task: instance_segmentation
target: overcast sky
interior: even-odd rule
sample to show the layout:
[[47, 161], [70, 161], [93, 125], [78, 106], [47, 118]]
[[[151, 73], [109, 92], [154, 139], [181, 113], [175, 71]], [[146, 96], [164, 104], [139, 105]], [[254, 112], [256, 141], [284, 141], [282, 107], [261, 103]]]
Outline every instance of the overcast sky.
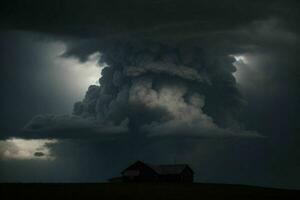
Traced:
[[118, 176], [121, 170], [137, 159], [158, 164], [187, 163], [194, 169], [196, 181], [225, 183], [248, 184], [275, 187], [300, 189], [300, 157], [299, 116], [299, 33], [299, 1], [262, 0], [194, 1], [165, 0], [157, 1], [68, 1], [56, 0], [52, 1], [13, 1], [1, 2], [0, 50], [0, 89], [1, 93], [0, 108], [0, 182], [86, 182], [105, 181], [112, 176]]

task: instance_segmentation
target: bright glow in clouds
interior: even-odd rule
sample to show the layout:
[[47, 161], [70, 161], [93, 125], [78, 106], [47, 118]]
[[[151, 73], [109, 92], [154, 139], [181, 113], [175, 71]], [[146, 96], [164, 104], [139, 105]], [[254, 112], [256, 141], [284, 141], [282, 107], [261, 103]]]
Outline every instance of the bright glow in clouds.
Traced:
[[98, 62], [101, 56], [102, 55], [98, 52], [95, 53], [91, 55], [90, 55], [87, 61], [83, 63], [79, 62], [79, 60], [75, 58], [63, 58], [61, 57], [57, 58], [56, 62], [58, 66], [64, 66], [65, 74], [65, 75], [73, 78], [78, 81], [74, 82], [72, 83], [77, 85], [76, 89], [77, 88], [81, 90], [80, 91], [84, 90], [84, 91], [91, 85], [99, 85], [99, 81], [98, 81], [101, 76], [101, 70], [107, 65], [99, 65]]
[[50, 148], [46, 145], [57, 143], [58, 141], [54, 139], [24, 139], [13, 138], [9, 139], [0, 141], [0, 158], [3, 159], [9, 159], [28, 160], [33, 159], [48, 160], [52, 160], [55, 158], [51, 153]]
[[98, 52], [91, 54], [86, 62], [80, 62], [77, 58], [73, 57], [66, 58], [60, 56], [65, 52], [66, 48], [64, 44], [60, 43], [53, 43], [51, 48], [52, 49], [56, 48], [55, 52], [56, 56], [54, 63], [56, 67], [56, 70], [60, 71], [63, 70], [62, 77], [65, 80], [70, 80], [72, 85], [83, 94], [90, 85], [99, 85], [99, 81], [98, 81], [101, 76], [101, 72], [104, 67], [106, 67], [107, 64], [99, 65], [99, 59], [101, 58], [101, 54]]
[[234, 55], [236, 56], [232, 56], [235, 58], [236, 62], [242, 62], [247, 64], [248, 62], [248, 60], [246, 56], [242, 55]]
[[66, 45], [61, 42], [40, 42], [43, 58], [43, 65], [34, 77], [35, 79], [35, 84], [44, 89], [43, 91], [52, 94], [53, 100], [59, 102], [60, 107], [60, 111], [53, 111], [57, 113], [55, 114], [60, 114], [72, 112], [73, 103], [78, 101], [82, 99], [87, 89], [91, 85], [99, 85], [99, 81], [98, 81], [101, 76], [101, 72], [104, 67], [106, 67], [106, 64], [99, 64], [99, 59], [101, 58], [101, 54], [98, 52], [91, 54], [85, 62], [80, 62], [79, 58], [73, 57], [65, 57], [61, 56], [66, 50]]
[[243, 73], [242, 68], [244, 67], [246, 68], [249, 63], [249, 62], [248, 58], [244, 55], [230, 55], [235, 58], [236, 61], [233, 64], [236, 68], [237, 69], [236, 72], [233, 73], [233, 75], [238, 83], [242, 83], [243, 79], [242, 81]]
[[264, 66], [262, 65], [262, 61], [268, 58], [261, 55], [248, 54], [250, 53], [246, 54], [240, 55], [232, 55], [235, 59], [236, 60], [233, 64], [236, 68], [237, 69], [235, 73], [233, 73], [233, 75], [239, 85], [240, 89], [245, 90], [256, 90], [257, 92], [257, 84], [262, 84], [266, 79], [266, 78], [262, 70]]

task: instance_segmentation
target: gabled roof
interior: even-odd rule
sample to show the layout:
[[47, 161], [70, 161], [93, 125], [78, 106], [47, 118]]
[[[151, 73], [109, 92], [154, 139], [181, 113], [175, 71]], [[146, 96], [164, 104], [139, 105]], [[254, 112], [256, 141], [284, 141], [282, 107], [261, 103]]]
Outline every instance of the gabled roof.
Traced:
[[155, 165], [146, 163], [139, 161], [138, 161], [132, 165], [124, 170], [123, 170], [122, 174], [124, 174], [126, 172], [127, 175], [127, 171], [133, 171], [129, 168], [132, 166], [139, 163], [144, 165], [150, 168], [156, 173], [160, 175], [164, 175], [179, 174], [183, 172], [186, 168], [190, 170], [193, 174], [193, 170], [189, 167], [190, 166], [186, 164], [182, 164], [166, 165]]
[[179, 174], [187, 168], [191, 168], [186, 164], [182, 164], [166, 165], [157, 165], [145, 164], [152, 168], [155, 172], [161, 175], [174, 174]]

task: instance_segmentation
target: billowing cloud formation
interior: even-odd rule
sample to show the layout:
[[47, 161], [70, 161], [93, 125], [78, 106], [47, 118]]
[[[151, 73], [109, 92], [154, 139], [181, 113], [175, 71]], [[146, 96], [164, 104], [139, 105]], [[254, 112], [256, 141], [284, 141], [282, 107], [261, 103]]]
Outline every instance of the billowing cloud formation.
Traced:
[[205, 81], [202, 79], [204, 79], [195, 69], [186, 67], [184, 66], [179, 66], [172, 64], [172, 63], [168, 65], [165, 63], [161, 63], [157, 62], [159, 63], [150, 63], [148, 64], [146, 63], [140, 67], [128, 67], [125, 73], [126, 73], [127, 76], [131, 76], [136, 77], [147, 73], [150, 72], [158, 74], [164, 73], [167, 74], [180, 77], [189, 80], [196, 80], [201, 82]]
[[[81, 137], [90, 137], [89, 133], [110, 134], [122, 134], [130, 132], [136, 134], [140, 132], [149, 137], [160, 136], [206, 137], [239, 136], [258, 136], [258, 133], [242, 131], [235, 118], [238, 110], [243, 104], [243, 100], [237, 88], [235, 80], [232, 74], [236, 69], [233, 65], [234, 59], [227, 55], [215, 52], [214, 56], [209, 49], [205, 47], [191, 45], [171, 46], [163, 42], [154, 41], [141, 38], [137, 39], [127, 38], [121, 41], [113, 40], [103, 47], [99, 46], [96, 50], [102, 52], [101, 62], [109, 65], [102, 70], [102, 76], [99, 81], [101, 86], [93, 85], [89, 87], [84, 99], [74, 105], [74, 116], [36, 116], [25, 128], [28, 132], [41, 131], [61, 133], [54, 137]], [[65, 55], [82, 57], [89, 56], [84, 54], [71, 54], [73, 46], [70, 46]], [[62, 132], [70, 132], [68, 136]], [[82, 46], [82, 49], [90, 47]]]
[[[33, 119], [25, 128], [29, 135], [37, 131], [47, 131], [54, 130], [62, 133], [54, 137], [72, 137], [72, 134], [65, 134], [61, 132], [78, 132], [75, 137], [80, 137], [80, 132], [85, 137], [91, 132], [100, 134], [105, 133], [142, 133], [147, 136], [178, 135], [206, 137], [216, 135], [232, 136], [251, 135], [255, 136], [257, 133], [245, 131], [242, 123], [238, 121], [239, 113], [245, 102], [240, 93], [235, 78], [232, 74], [236, 72], [235, 59], [229, 55], [242, 55], [246, 53], [260, 52], [274, 54], [271, 49], [275, 49], [284, 45], [292, 46], [297, 40], [297, 35], [292, 31], [293, 25], [286, 22], [289, 17], [284, 9], [289, 7], [290, 1], [284, 3], [277, 1], [272, 3], [268, 1], [238, 3], [234, 0], [230, 3], [218, 2], [216, 6], [205, 1], [201, 3], [194, 1], [186, 3], [174, 0], [174, 6], [180, 7], [184, 11], [188, 11], [185, 16], [177, 15], [178, 9], [171, 8], [169, 0], [155, 3], [149, 1], [141, 5], [137, 1], [133, 1], [128, 8], [135, 8], [129, 11], [123, 8], [124, 4], [118, 1], [119, 7], [115, 7], [108, 3], [101, 5], [104, 9], [100, 16], [95, 15], [93, 23], [83, 23], [75, 17], [75, 24], [65, 18], [65, 13], [61, 13], [64, 25], [69, 24], [68, 28], [63, 30], [56, 23], [44, 28], [37, 20], [35, 30], [45, 30], [50, 33], [59, 33], [53, 38], [65, 41], [67, 47], [63, 57], [76, 57], [83, 62], [88, 61], [90, 56], [99, 51], [102, 55], [100, 63], [107, 65], [102, 71], [102, 76], [99, 81], [101, 86], [90, 86], [85, 97], [81, 102], [77, 102], [74, 107], [73, 116], [41, 116]], [[160, 17], [155, 17], [153, 8], [159, 8]], [[6, 17], [4, 21], [9, 25], [15, 18]], [[98, 3], [92, 2], [85, 8], [93, 10], [93, 5]], [[73, 3], [74, 9], [79, 9], [81, 4]], [[22, 22], [32, 24], [32, 19], [26, 19]], [[233, 21], [237, 16], [243, 16], [241, 20]], [[240, 4], [239, 9], [231, 7], [236, 4]], [[61, 9], [69, 10], [64, 4]], [[89, 12], [89, 18], [95, 13]], [[46, 133], [45, 137], [53, 137]], [[208, 8], [214, 11], [208, 13]], [[215, 17], [214, 12], [220, 13]], [[82, 31], [73, 31], [74, 28]], [[291, 29], [286, 28], [289, 24]], [[79, 18], [84, 19], [86, 15]]]

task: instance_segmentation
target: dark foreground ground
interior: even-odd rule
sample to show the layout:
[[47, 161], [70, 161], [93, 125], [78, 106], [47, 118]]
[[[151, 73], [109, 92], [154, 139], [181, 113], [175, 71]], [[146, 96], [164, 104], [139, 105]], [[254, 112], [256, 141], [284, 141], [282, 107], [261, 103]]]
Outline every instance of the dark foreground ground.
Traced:
[[37, 199], [41, 200], [50, 199], [100, 199], [106, 200], [111, 199], [126, 199], [153, 200], [162, 199], [166, 200], [171, 199], [182, 199], [186, 200], [197, 199], [237, 199], [241, 200], [250, 199], [300, 199], [300, 191], [274, 189], [248, 186], [236, 185], [208, 184], [202, 184], [198, 183], [190, 184], [182, 184], [154, 183], [150, 184], [142, 183], [98, 183], [96, 184], [0, 184], [0, 197], [2, 200], [11, 199]]

